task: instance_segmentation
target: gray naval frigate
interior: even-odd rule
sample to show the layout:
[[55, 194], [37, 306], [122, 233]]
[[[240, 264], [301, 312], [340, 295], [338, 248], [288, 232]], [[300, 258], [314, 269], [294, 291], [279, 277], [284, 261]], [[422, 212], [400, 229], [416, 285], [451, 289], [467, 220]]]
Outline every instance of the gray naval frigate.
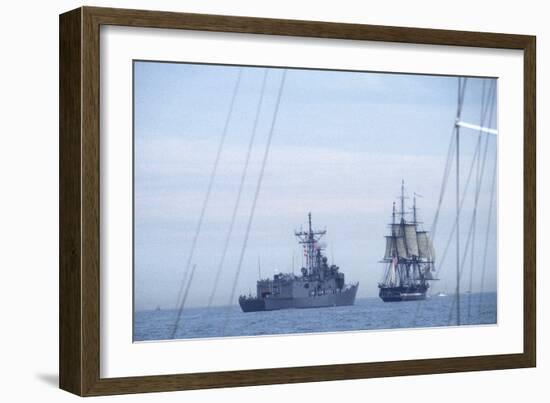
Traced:
[[296, 275], [292, 273], [282, 273], [276, 274], [271, 278], [257, 280], [256, 295], [240, 295], [239, 304], [243, 312], [268, 311], [295, 308], [315, 308], [353, 305], [354, 303], [359, 283], [345, 284], [345, 276], [338, 266], [333, 264], [329, 265], [327, 257], [323, 253], [325, 246], [318, 241], [326, 234], [326, 230], [320, 231], [314, 231], [312, 227], [311, 213], [308, 213], [308, 231], [295, 231], [295, 235], [304, 249], [305, 266], [301, 268], [301, 275]]

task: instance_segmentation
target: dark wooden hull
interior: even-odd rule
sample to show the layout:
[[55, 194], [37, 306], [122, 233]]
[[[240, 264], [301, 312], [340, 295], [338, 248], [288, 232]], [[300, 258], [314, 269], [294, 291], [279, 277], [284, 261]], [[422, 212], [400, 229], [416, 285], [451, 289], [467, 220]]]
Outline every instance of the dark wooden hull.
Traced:
[[400, 287], [388, 287], [380, 286], [379, 297], [385, 302], [397, 302], [412, 301], [425, 300], [428, 287], [427, 285], [420, 285], [422, 286]]

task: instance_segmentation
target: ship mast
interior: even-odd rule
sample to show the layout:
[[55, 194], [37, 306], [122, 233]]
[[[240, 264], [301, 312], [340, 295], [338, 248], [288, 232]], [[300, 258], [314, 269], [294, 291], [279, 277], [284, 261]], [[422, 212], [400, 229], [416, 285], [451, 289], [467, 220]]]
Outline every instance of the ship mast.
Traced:
[[413, 223], [417, 223], [416, 205], [416, 193], [414, 193], [413, 196]]
[[[430, 267], [431, 259], [431, 242], [426, 231], [419, 230], [417, 199], [418, 194], [414, 193], [412, 209], [412, 221], [406, 221], [404, 217], [406, 213], [405, 199], [407, 199], [405, 193], [404, 180], [402, 180], [400, 194], [398, 198], [400, 205], [399, 211], [394, 200], [392, 207], [391, 231], [389, 236], [386, 236], [386, 250], [385, 255], [382, 261], [387, 264], [387, 270], [385, 273], [385, 282], [381, 284], [394, 286], [394, 279], [396, 274], [400, 287], [407, 287], [424, 286], [426, 281], [436, 280], [425, 274], [425, 269]], [[397, 215], [402, 216], [398, 222]]]
[[400, 202], [401, 202], [401, 213], [402, 223], [404, 220], [404, 198], [405, 200], [404, 191], [404, 179], [402, 179], [401, 190]]
[[[303, 245], [305, 250], [306, 258], [306, 265], [308, 270], [308, 274], [311, 275], [316, 274], [319, 268], [316, 264], [315, 253], [316, 245], [321, 238], [326, 234], [326, 230], [318, 231], [313, 230], [311, 212], [308, 212], [308, 231], [295, 231], [295, 236], [299, 239], [299, 243]], [[318, 244], [316, 248], [319, 248]]]

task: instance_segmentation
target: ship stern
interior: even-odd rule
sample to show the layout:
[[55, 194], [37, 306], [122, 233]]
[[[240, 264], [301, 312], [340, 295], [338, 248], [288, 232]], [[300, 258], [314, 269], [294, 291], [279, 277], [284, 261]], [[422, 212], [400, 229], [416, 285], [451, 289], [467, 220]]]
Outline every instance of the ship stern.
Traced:
[[251, 297], [240, 296], [239, 299], [239, 304], [243, 312], [251, 312], [266, 311], [265, 300], [263, 299]]

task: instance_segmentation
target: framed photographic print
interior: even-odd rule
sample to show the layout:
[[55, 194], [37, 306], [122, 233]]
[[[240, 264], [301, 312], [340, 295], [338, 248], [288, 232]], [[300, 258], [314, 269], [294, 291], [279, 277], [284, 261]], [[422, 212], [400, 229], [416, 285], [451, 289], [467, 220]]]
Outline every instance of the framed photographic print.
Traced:
[[83, 7], [60, 16], [60, 387], [83, 396], [529, 367], [535, 366], [535, 237], [535, 40], [533, 36]]

